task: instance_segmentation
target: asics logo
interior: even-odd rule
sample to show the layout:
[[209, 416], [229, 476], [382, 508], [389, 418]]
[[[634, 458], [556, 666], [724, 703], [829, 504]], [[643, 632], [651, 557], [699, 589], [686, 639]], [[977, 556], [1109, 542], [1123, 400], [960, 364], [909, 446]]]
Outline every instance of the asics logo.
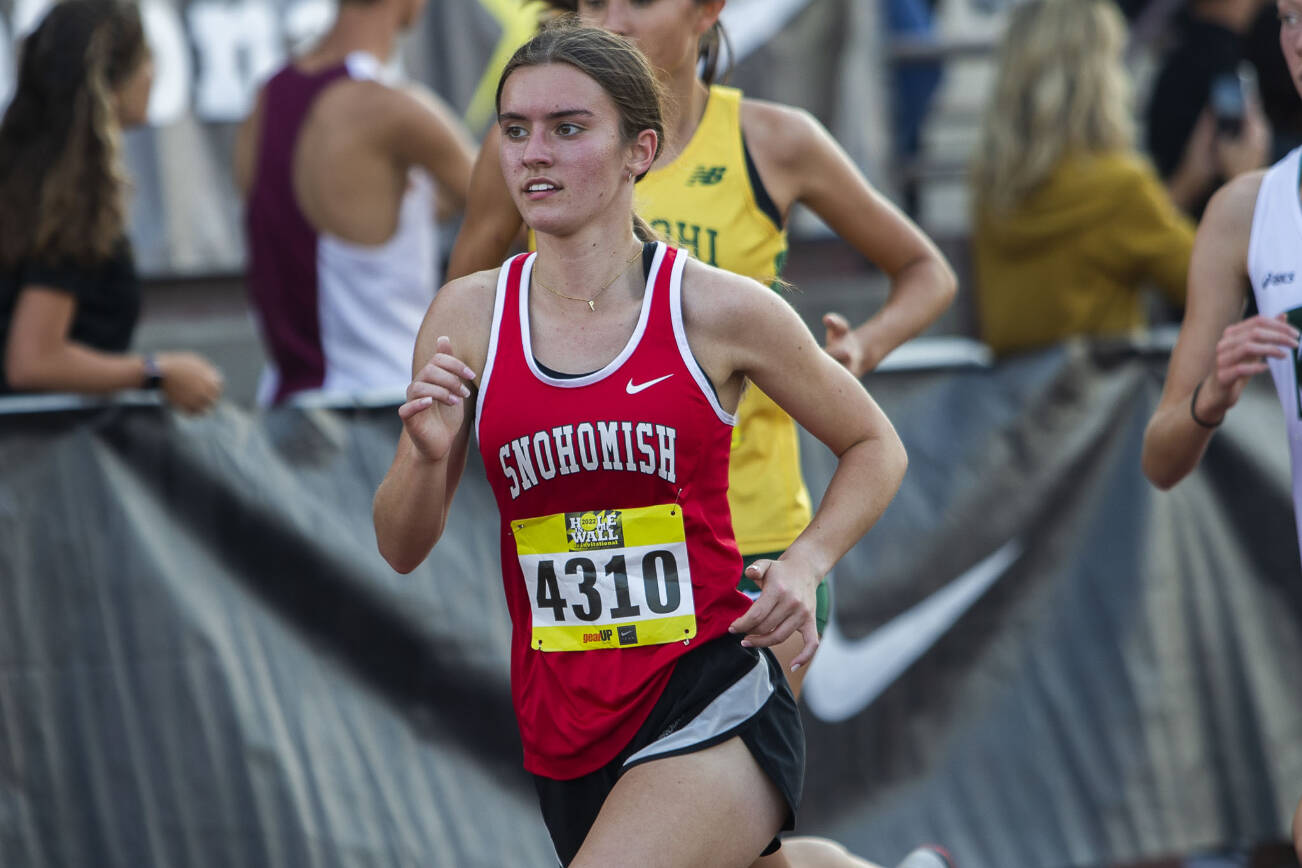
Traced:
[[631, 377], [626, 385], [626, 390], [627, 394], [632, 395], [636, 394], [661, 382], [670, 378], [674, 374], [670, 374], [636, 385]]
[[1261, 289], [1267, 289], [1274, 286], [1294, 283], [1294, 272], [1276, 273], [1271, 272], [1266, 274], [1262, 282]]

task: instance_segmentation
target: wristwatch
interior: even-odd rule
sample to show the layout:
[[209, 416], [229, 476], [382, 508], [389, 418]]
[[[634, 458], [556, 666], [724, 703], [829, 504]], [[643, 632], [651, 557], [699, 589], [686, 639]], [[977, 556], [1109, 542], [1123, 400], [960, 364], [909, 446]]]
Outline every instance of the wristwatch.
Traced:
[[155, 390], [161, 387], [163, 380], [163, 372], [154, 354], [150, 353], [145, 355], [143, 364], [144, 372], [144, 376], [142, 387], [149, 390]]

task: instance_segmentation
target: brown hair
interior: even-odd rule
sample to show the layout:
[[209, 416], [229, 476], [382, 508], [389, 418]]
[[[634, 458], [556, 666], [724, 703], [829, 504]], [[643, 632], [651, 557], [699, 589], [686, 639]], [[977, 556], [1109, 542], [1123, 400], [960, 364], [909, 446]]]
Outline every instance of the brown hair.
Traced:
[[[661, 89], [644, 55], [626, 39], [599, 28], [582, 25], [572, 16], [566, 16], [549, 24], [516, 51], [503, 70], [497, 88], [495, 103], [500, 113], [502, 92], [507, 79], [518, 69], [553, 64], [567, 64], [590, 78], [606, 92], [616, 106], [620, 120], [620, 134], [625, 142], [633, 142], [645, 129], [654, 131], [657, 137], [656, 156], [665, 137], [662, 108]], [[657, 234], [635, 214], [634, 221], [638, 236], [644, 240], [654, 240]]]
[[[730, 78], [733, 53], [731, 42], [721, 22], [716, 20], [711, 29], [701, 36], [698, 47], [698, 57], [703, 65], [701, 75], [702, 80], [708, 85], [718, 82], [725, 82]], [[728, 65], [720, 75], [718, 71], [720, 62], [725, 53], [728, 59]]]
[[15, 93], [0, 126], [0, 264], [12, 266], [25, 259], [94, 261], [106, 258], [123, 232], [125, 176], [120, 162], [120, 131], [111, 94], [136, 72], [148, 51], [137, 6], [124, 0], [63, 0], [53, 6], [40, 24], [23, 42]]
[[[698, 44], [698, 59], [702, 64], [701, 78], [707, 85], [719, 82], [726, 82], [730, 76], [733, 53], [730, 40], [725, 29], [720, 21], [716, 21], [708, 32], [702, 35]], [[547, 0], [548, 5], [559, 12], [578, 14], [578, 0]], [[720, 62], [725, 53], [725, 48], [729, 63], [720, 76], [719, 70]]]

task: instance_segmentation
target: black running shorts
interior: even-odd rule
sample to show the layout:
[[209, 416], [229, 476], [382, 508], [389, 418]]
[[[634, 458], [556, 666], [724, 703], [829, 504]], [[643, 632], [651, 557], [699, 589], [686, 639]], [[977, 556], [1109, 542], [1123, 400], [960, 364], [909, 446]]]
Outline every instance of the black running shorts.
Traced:
[[[562, 865], [568, 865], [579, 850], [604, 801], [624, 771], [642, 762], [701, 750], [739, 736], [790, 807], [783, 830], [792, 830], [802, 789], [805, 757], [804, 735], [796, 703], [775, 656], [766, 649], [742, 648], [739, 636], [726, 635], [696, 648], [679, 659], [665, 690], [630, 743], [606, 766], [576, 779], [560, 780], [534, 775], [544, 819]], [[776, 837], [763, 854], [779, 849]], [[613, 650], [587, 653], [620, 653]]]

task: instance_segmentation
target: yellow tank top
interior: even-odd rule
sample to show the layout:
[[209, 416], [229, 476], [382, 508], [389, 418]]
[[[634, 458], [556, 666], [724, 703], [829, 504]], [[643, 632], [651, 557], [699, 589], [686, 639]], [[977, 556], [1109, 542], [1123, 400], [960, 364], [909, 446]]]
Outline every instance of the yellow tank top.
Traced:
[[[652, 171], [636, 185], [636, 210], [669, 243], [684, 248], [701, 261], [772, 285], [779, 275], [787, 253], [787, 235], [765, 193], [761, 205], [744, 150], [740, 119], [741, 93], [738, 89], [712, 85], [704, 116], [688, 145], [672, 163]], [[729, 499], [736, 538], [742, 554], [759, 554], [783, 550], [799, 535], [811, 518], [810, 499], [801, 475], [796, 423], [763, 393], [751, 385], [741, 401], [730, 460]]]

